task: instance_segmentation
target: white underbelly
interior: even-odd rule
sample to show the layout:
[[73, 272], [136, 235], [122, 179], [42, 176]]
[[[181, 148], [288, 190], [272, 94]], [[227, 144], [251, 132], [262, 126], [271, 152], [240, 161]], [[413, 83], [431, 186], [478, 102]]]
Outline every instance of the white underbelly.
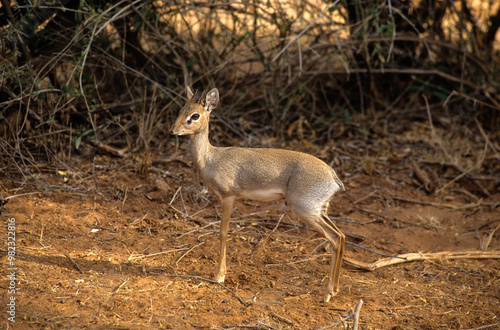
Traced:
[[284, 193], [282, 189], [272, 188], [271, 189], [267, 189], [251, 190], [242, 191], [239, 196], [241, 198], [245, 199], [249, 199], [261, 201], [274, 201], [279, 200], [284, 198]]

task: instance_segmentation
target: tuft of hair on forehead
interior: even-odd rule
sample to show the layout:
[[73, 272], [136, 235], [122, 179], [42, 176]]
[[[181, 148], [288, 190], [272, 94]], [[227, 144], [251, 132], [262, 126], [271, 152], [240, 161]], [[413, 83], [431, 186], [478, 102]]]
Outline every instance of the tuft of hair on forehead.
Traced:
[[204, 99], [206, 95], [206, 90], [203, 91], [201, 95], [198, 94], [198, 90], [196, 90], [193, 96], [189, 102], [191, 103], [198, 104], [203, 106], [204, 104]]
[[202, 104], [202, 102], [203, 102], [206, 95], [206, 90], [204, 90], [201, 95], [201, 96], [197, 101], [198, 104]]

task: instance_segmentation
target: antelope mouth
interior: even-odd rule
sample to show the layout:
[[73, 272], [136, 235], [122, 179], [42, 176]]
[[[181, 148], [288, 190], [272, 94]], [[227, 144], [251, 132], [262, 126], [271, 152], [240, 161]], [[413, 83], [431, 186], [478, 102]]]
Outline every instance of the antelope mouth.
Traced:
[[169, 132], [173, 135], [180, 136], [185, 135], [185, 131], [184, 130], [180, 130], [176, 131], [172, 130]]

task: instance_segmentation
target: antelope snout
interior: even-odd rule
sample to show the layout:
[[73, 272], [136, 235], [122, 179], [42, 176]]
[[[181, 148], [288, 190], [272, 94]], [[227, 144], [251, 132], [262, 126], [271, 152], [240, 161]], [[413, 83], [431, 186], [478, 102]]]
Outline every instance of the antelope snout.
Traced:
[[170, 131], [171, 134], [174, 135], [182, 135], [183, 131], [182, 130], [178, 131], [175, 131], [173, 127]]

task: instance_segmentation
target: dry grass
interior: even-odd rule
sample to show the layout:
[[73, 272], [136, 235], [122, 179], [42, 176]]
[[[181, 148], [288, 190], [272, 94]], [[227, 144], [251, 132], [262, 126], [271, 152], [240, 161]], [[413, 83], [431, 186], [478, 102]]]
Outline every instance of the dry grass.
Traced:
[[[362, 151], [348, 141], [361, 133], [367, 142], [404, 132], [416, 123], [426, 128], [420, 138], [429, 152], [427, 169], [439, 192], [449, 182], [472, 181], [483, 196], [492, 190], [477, 180], [480, 176], [489, 177], [499, 169], [499, 124], [498, 65], [486, 53], [477, 53], [477, 39], [464, 40], [462, 36], [473, 30], [465, 7], [447, 11], [442, 21], [453, 22], [461, 29], [450, 29], [437, 36], [440, 21], [433, 21], [426, 32], [417, 30], [432, 20], [431, 13], [415, 2], [411, 7], [394, 7], [390, 2], [374, 1], [353, 21], [348, 8], [339, 2], [327, 3], [312, 1], [254, 1], [250, 3], [230, 3], [123, 1], [108, 7], [89, 8], [87, 3], [73, 3], [46, 16], [48, 8], [28, 7], [23, 9], [12, 7], [14, 21], [32, 23], [38, 30], [20, 31], [20, 24], [5, 25], [0, 31], [4, 44], [0, 66], [0, 147], [2, 171], [22, 175], [21, 185], [34, 181], [42, 189], [53, 189], [36, 177], [45, 171], [71, 170], [77, 153], [91, 158], [100, 153], [108, 153], [121, 158], [134, 158], [136, 172], [147, 173], [152, 168], [151, 152], [173, 153], [166, 147], [174, 138], [168, 134], [170, 125], [182, 103], [185, 82], [201, 89], [216, 85], [222, 93], [221, 106], [215, 114], [212, 138], [216, 144], [261, 146], [275, 145], [285, 140], [297, 141], [297, 149], [307, 149], [317, 144], [328, 146], [337, 141], [348, 157], [358, 157], [366, 173], [372, 175], [393, 155], [381, 155], [367, 148]], [[486, 8], [477, 8], [477, 25], [486, 31]], [[74, 181], [76, 190], [96, 189], [94, 184], [85, 186], [81, 177]], [[26, 34], [25, 44], [15, 42], [21, 32]], [[93, 168], [91, 174], [93, 180], [100, 168]], [[327, 161], [342, 162], [338, 157]]]

